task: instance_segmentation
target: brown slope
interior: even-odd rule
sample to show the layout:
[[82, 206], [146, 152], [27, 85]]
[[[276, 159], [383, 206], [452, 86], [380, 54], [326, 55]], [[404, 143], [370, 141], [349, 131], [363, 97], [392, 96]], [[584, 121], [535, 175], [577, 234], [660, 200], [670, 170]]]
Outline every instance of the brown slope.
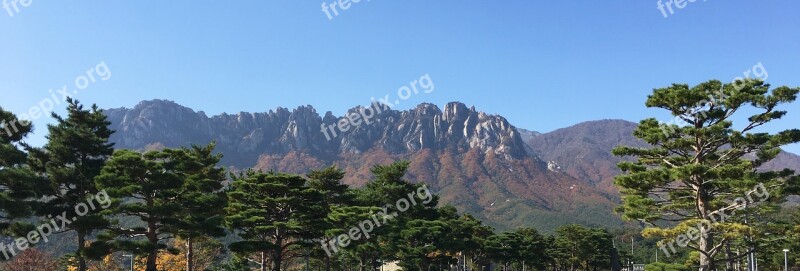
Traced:
[[611, 151], [615, 146], [623, 145], [643, 147], [648, 145], [632, 136], [632, 132], [636, 127], [635, 123], [622, 120], [601, 120], [581, 123], [576, 125], [531, 137], [526, 143], [546, 161], [553, 161], [559, 165], [564, 172], [588, 185], [595, 186], [599, 189], [611, 193], [616, 193], [617, 189], [613, 184], [613, 178], [620, 172], [615, 165], [623, 159], [611, 155]]
[[[425, 183], [440, 195], [443, 203], [454, 205], [460, 210], [473, 214], [501, 230], [523, 226], [530, 226], [545, 230], [551, 230], [561, 225], [575, 223], [597, 226], [620, 226], [620, 219], [611, 211], [616, 204], [613, 198], [562, 173], [549, 171], [538, 159], [505, 160], [492, 153], [484, 153], [474, 149], [462, 154], [451, 151], [436, 151], [427, 149], [409, 154], [391, 154], [380, 148], [359, 154], [345, 155], [333, 163], [347, 170], [346, 183], [356, 186], [363, 185], [370, 177], [369, 168], [377, 164], [384, 164], [399, 160], [410, 160], [411, 164], [406, 178], [412, 181]], [[303, 164], [314, 164], [319, 160], [300, 154], [290, 154], [281, 159], [273, 157], [263, 157], [258, 164], [258, 169], [304, 173], [295, 166], [297, 157], [305, 157]]]

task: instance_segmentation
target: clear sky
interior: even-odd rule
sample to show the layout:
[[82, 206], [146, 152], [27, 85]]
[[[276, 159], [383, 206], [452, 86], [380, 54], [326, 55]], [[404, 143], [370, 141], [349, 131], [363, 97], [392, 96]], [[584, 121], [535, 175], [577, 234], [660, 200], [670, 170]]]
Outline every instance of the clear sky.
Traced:
[[[425, 101], [441, 106], [450, 101], [461, 101], [487, 113], [504, 115], [517, 127], [544, 132], [594, 119], [623, 119], [635, 121], [648, 117], [670, 120], [661, 110], [644, 108], [644, 100], [653, 88], [666, 86], [674, 82], [694, 84], [710, 79], [729, 81], [761, 62], [768, 73], [767, 81], [774, 85], [800, 86], [800, 2], [793, 0], [767, 1], [724, 0], [698, 0], [662, 13], [654, 0], [590, 1], [482, 1], [362, 0], [329, 17], [321, 8], [323, 1], [56, 1], [28, 0], [0, 13], [0, 106], [22, 114], [65, 85], [74, 91], [76, 78], [86, 87], [74, 96], [85, 103], [97, 103], [101, 108], [132, 107], [144, 99], [168, 99], [208, 114], [267, 111], [280, 106], [291, 108], [310, 103], [320, 112], [331, 111], [338, 115], [354, 105], [368, 105], [371, 97], [396, 96], [397, 89], [428, 73], [436, 86], [432, 93], [413, 95], [395, 107], [403, 110]], [[800, 102], [784, 107], [791, 113], [769, 130], [800, 127]], [[47, 117], [35, 120], [36, 134], [28, 140], [34, 144], [42, 144]], [[111, 73], [109, 77], [92, 69], [103, 62]], [[789, 150], [800, 154], [800, 146], [790, 146]], [[96, 82], [81, 81], [94, 76]]]

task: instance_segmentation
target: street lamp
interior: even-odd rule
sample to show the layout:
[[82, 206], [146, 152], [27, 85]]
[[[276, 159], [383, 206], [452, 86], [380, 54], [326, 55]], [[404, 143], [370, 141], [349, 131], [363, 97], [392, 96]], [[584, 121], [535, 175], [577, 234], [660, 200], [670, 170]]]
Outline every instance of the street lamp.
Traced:
[[133, 263], [134, 259], [134, 255], [121, 255], [124, 257], [130, 257], [130, 271], [133, 271], [134, 261]]
[[785, 267], [784, 271], [788, 271], [788, 255], [789, 249], [783, 249], [785, 261]]

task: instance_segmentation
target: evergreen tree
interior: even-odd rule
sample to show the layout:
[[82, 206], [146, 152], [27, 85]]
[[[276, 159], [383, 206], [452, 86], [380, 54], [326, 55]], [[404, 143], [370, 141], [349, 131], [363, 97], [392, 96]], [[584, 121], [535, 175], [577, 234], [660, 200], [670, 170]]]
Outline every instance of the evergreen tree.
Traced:
[[547, 256], [547, 251], [550, 245], [547, 241], [546, 238], [535, 229], [531, 228], [520, 228], [514, 232], [522, 237], [522, 244], [520, 248], [520, 255], [522, 270], [525, 271], [527, 266], [531, 266], [536, 270], [542, 270], [546, 268], [546, 265], [549, 260]]
[[607, 270], [611, 268], [611, 258], [613, 246], [611, 236], [609, 233], [601, 229], [593, 229], [578, 225], [566, 225], [557, 229], [553, 248], [555, 252], [551, 254], [562, 270]]
[[[337, 246], [333, 240], [342, 234], [347, 234], [349, 229], [356, 226], [362, 221], [369, 220], [371, 216], [378, 208], [366, 206], [360, 206], [355, 199], [355, 192], [350, 189], [348, 185], [342, 183], [345, 172], [338, 167], [333, 166], [318, 170], [312, 170], [307, 175], [309, 179], [308, 183], [309, 187], [318, 191], [323, 194], [323, 208], [326, 214], [325, 220], [317, 223], [317, 226], [323, 227], [322, 235], [318, 237], [321, 245], [310, 248], [312, 254], [316, 255], [323, 260], [326, 271], [330, 270], [331, 266], [331, 262], [340, 251], [345, 249]], [[364, 243], [357, 240], [351, 240], [351, 246], [356, 246], [360, 243]]]
[[486, 239], [494, 235], [494, 230], [492, 227], [483, 225], [481, 221], [468, 214], [464, 214], [461, 218], [461, 227], [470, 235], [470, 239], [464, 241], [463, 251], [468, 257], [472, 270], [481, 269], [481, 267], [490, 266], [490, 261], [489, 256], [485, 247], [484, 246]]
[[[437, 220], [412, 220], [405, 224], [400, 233], [400, 241], [403, 245], [399, 246], [397, 256], [400, 261], [400, 266], [405, 270], [411, 271], [432, 270], [430, 269], [439, 270], [438, 265], [447, 256], [442, 248], [444, 241], [443, 239], [450, 234], [450, 229], [445, 221]], [[452, 263], [445, 260], [448, 264], [447, 266]]]
[[185, 180], [178, 194], [177, 199], [183, 211], [178, 214], [179, 216], [175, 227], [169, 230], [174, 234], [186, 240], [186, 271], [194, 271], [194, 242], [202, 237], [220, 237], [225, 235], [224, 222], [224, 210], [226, 203], [226, 199], [222, 190], [226, 179], [225, 170], [217, 166], [223, 155], [214, 154], [215, 143], [203, 147], [195, 146], [173, 150], [165, 150], [172, 159], [179, 162], [177, 170], [182, 173]]
[[[326, 219], [329, 222], [331, 227], [325, 232], [325, 238], [322, 240], [325, 253], [335, 254], [340, 264], [349, 266], [353, 264], [357, 264], [360, 270], [366, 270], [368, 265], [374, 266], [380, 258], [377, 256], [381, 250], [377, 236], [381, 234], [383, 225], [373, 223], [375, 218], [382, 224], [382, 218], [380, 214], [381, 208], [372, 206], [356, 199], [349, 205], [337, 205], [332, 208]], [[347, 245], [341, 244], [337, 240], [338, 236], [343, 235], [348, 235], [350, 230], [363, 225], [365, 229], [370, 228], [372, 231], [367, 234], [362, 233], [362, 237], [357, 240], [348, 240]], [[358, 199], [363, 190], [354, 190], [354, 196]]]
[[28, 154], [21, 149], [24, 144], [23, 140], [32, 130], [31, 124], [18, 119], [15, 115], [0, 108], [0, 145], [0, 231], [11, 230], [10, 234], [18, 235], [28, 233], [23, 230], [31, 226], [9, 228], [17, 219], [30, 216], [34, 210], [37, 198], [41, 195], [42, 189], [48, 186], [45, 179], [38, 177], [28, 164]]
[[[97, 183], [100, 188], [106, 190], [110, 196], [115, 199], [115, 204], [108, 210], [107, 214], [135, 217], [144, 225], [128, 228], [121, 225], [114, 225], [113, 229], [96, 245], [104, 246], [146, 255], [146, 271], [157, 271], [157, 261], [159, 252], [171, 249], [162, 241], [174, 237], [170, 232], [184, 215], [185, 209], [179, 196], [184, 187], [186, 175], [181, 171], [180, 166], [186, 163], [184, 159], [176, 158], [175, 150], [151, 151], [143, 154], [134, 151], [122, 150], [116, 151], [102, 171], [102, 175], [97, 178]], [[144, 241], [137, 238], [144, 237]]]
[[[108, 126], [110, 125], [102, 111], [94, 104], [91, 109], [87, 110], [75, 100], [68, 98], [67, 119], [62, 118], [53, 112], [52, 116], [56, 119], [57, 124], [48, 126], [49, 133], [47, 137], [48, 141], [42, 149], [29, 148], [36, 169], [47, 177], [50, 183], [47, 200], [39, 210], [40, 216], [61, 217], [72, 220], [71, 223], [63, 223], [64, 231], [74, 231], [77, 235], [77, 249], [75, 255], [78, 266], [78, 271], [86, 271], [85, 253], [87, 242], [86, 238], [96, 230], [104, 228], [110, 224], [100, 213], [101, 210], [94, 201], [96, 196], [101, 192], [95, 184], [94, 179], [100, 172], [109, 157], [113, 152], [113, 143], [109, 143], [109, 138], [113, 132]], [[79, 210], [78, 206], [88, 206], [96, 207], [85, 210]]]
[[[35, 227], [21, 219], [31, 216], [39, 203], [39, 199], [47, 189], [49, 185], [46, 179], [36, 175], [28, 162], [28, 154], [21, 149], [25, 146], [24, 138], [33, 131], [30, 123], [19, 119], [13, 113], [0, 109], [0, 231], [8, 235], [24, 237]], [[20, 253], [14, 249], [9, 249], [0, 255], [0, 260], [8, 260]]]
[[[781, 146], [800, 141], [800, 130], [794, 129], [771, 134], [759, 131], [761, 127], [784, 116], [787, 112], [778, 110], [778, 106], [795, 101], [799, 88], [780, 87], [770, 90], [770, 86], [758, 80], [741, 80], [727, 85], [713, 79], [693, 87], [677, 84], [664, 88], [655, 89], [647, 99], [646, 106], [666, 109], [684, 125], [665, 125], [652, 118], [641, 121], [633, 135], [653, 146], [648, 148], [619, 147], [614, 150], [615, 155], [636, 157], [636, 161], [618, 164], [624, 173], [615, 179], [615, 183], [622, 188], [623, 204], [619, 209], [625, 219], [642, 221], [650, 227], [642, 232], [647, 236], [663, 237], [670, 247], [685, 246], [699, 254], [700, 270], [715, 270], [719, 255], [729, 242], [748, 233], [757, 233], [763, 227], [753, 227], [752, 217], [749, 225], [744, 223], [745, 214], [758, 214], [771, 209], [772, 203], [781, 202], [785, 193], [796, 189], [798, 182], [792, 171], [773, 172], [757, 171], [760, 166], [776, 157]], [[768, 188], [768, 202], [756, 204], [747, 197], [748, 191], [759, 186]], [[742, 119], [737, 113], [754, 113]], [[734, 127], [733, 120], [744, 120]], [[697, 238], [683, 239], [688, 234]], [[692, 234], [693, 229], [699, 232]]]
[[432, 220], [420, 219], [410, 220], [403, 225], [400, 234], [401, 238], [397, 257], [401, 262], [401, 266], [406, 270], [439, 270], [448, 269], [452, 265], [456, 265], [459, 261], [458, 256], [463, 253], [465, 249], [473, 249], [477, 245], [472, 237], [472, 221], [466, 220], [459, 216], [456, 209], [451, 206], [446, 206], [437, 210], [438, 218]]
[[312, 170], [306, 175], [309, 179], [308, 186], [315, 189], [323, 194], [324, 204], [326, 208], [337, 205], [340, 206], [352, 204], [354, 199], [348, 185], [341, 183], [345, 173], [343, 170], [335, 166], [331, 166], [326, 168], [318, 170]]
[[359, 191], [357, 199], [362, 205], [380, 208], [378, 213], [380, 225], [372, 234], [376, 236], [353, 248], [358, 251], [358, 262], [374, 264], [376, 260], [381, 259], [385, 261], [398, 260], [397, 252], [406, 247], [402, 240], [402, 231], [410, 221], [417, 220], [435, 221], [438, 217], [436, 206], [438, 202], [438, 197], [432, 193], [421, 183], [414, 184], [403, 178], [409, 166], [409, 161], [400, 161], [387, 165], [376, 165], [371, 170], [374, 178]]
[[248, 260], [244, 258], [237, 256], [233, 256], [226, 261], [222, 265], [210, 270], [214, 271], [251, 271], [250, 265]]
[[275, 173], [264, 173], [251, 171], [235, 176], [228, 193], [229, 203], [227, 210], [226, 224], [244, 241], [233, 242], [230, 246], [231, 250], [240, 253], [260, 253], [261, 270], [266, 271], [268, 261], [272, 264], [271, 270], [280, 271], [283, 263], [288, 253], [309, 245], [314, 237], [319, 236], [318, 227], [314, 225], [324, 219], [325, 212], [320, 203], [322, 199], [321, 193], [306, 186], [306, 180], [300, 176]]
[[523, 237], [515, 232], [507, 232], [505, 233], [493, 235], [486, 239], [484, 243], [484, 246], [490, 259], [498, 263], [503, 267], [503, 271], [507, 269], [509, 264], [519, 261], [523, 258], [521, 256]]

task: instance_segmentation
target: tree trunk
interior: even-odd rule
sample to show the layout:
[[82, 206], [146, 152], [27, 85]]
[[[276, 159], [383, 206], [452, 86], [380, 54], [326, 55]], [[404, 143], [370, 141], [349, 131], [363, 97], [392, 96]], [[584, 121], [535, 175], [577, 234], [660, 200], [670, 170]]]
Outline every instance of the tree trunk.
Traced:
[[146, 262], [146, 271], [158, 271], [157, 268], [157, 253], [150, 252], [147, 257]]
[[[706, 230], [701, 228], [699, 244], [700, 254], [700, 271], [716, 271], [716, 266], [714, 266], [714, 255], [711, 255], [711, 251], [714, 247], [714, 235], [709, 227], [708, 232], [702, 232]], [[708, 219], [709, 212], [708, 207], [708, 201], [706, 193], [701, 189], [697, 193], [697, 210], [702, 219]]]
[[[701, 227], [700, 236], [698, 244], [698, 247], [700, 251], [700, 271], [715, 271], [716, 269], [714, 265], [713, 255], [709, 255], [714, 245], [714, 237], [712, 233], [707, 231]], [[708, 219], [709, 214], [708, 205], [708, 201], [706, 193], [702, 188], [698, 188], [697, 195], [697, 207], [698, 215], [703, 219]]]
[[156, 232], [156, 223], [153, 221], [148, 221], [148, 230], [147, 235], [148, 241], [152, 248], [147, 257], [146, 262], [146, 271], [157, 271], [158, 241], [158, 236]]
[[272, 271], [280, 271], [282, 266], [282, 249], [280, 248], [282, 245], [282, 240], [278, 239], [276, 243], [279, 246], [273, 250], [273, 254], [272, 259], [273, 262]]
[[186, 267], [186, 271], [194, 271], [193, 256], [194, 256], [193, 243], [192, 236], [188, 237], [186, 242], [187, 246], [186, 259], [187, 260]]
[[260, 270], [263, 271], [267, 271], [266, 258], [266, 253], [262, 251], [261, 254], [261, 258], [260, 263], [261, 265]]
[[78, 238], [78, 252], [76, 255], [78, 263], [78, 271], [85, 271], [88, 269], [87, 268], [84, 256], [85, 242], [85, 235], [86, 235], [84, 231], [79, 231], [77, 232]]

